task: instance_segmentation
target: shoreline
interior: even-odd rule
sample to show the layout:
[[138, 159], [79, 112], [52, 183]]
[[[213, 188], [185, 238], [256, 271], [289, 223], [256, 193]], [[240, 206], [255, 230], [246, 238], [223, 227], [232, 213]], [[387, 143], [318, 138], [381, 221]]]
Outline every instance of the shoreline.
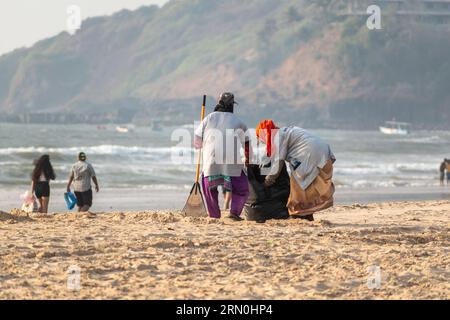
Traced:
[[[106, 188], [101, 190], [97, 195], [94, 191], [94, 198], [92, 211], [96, 212], [115, 211], [134, 211], [157, 210], [181, 210], [185, 203], [189, 194], [190, 189], [168, 189], [164, 190], [142, 189], [112, 189]], [[337, 188], [335, 195], [335, 205], [366, 204], [406, 201], [431, 201], [450, 200], [450, 186], [435, 186], [431, 187], [400, 187], [378, 188], [363, 188], [359, 189], [343, 188]], [[21, 204], [20, 195], [26, 190], [28, 186], [24, 186], [2, 191], [0, 195], [0, 210], [8, 212], [15, 208], [20, 208]], [[64, 188], [52, 187], [51, 194], [49, 212], [63, 212], [67, 211], [63, 198]]]

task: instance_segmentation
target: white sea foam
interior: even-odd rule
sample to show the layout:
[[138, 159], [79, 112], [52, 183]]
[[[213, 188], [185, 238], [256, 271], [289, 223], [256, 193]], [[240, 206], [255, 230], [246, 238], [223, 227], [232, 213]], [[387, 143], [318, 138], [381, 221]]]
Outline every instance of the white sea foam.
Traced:
[[124, 155], [139, 154], [143, 155], [147, 154], [154, 155], [156, 154], [161, 155], [168, 155], [174, 152], [181, 153], [189, 153], [193, 151], [193, 148], [186, 148], [174, 146], [175, 147], [150, 147], [132, 146], [110, 145], [99, 145], [97, 146], [86, 146], [62, 148], [33, 147], [5, 148], [0, 148], [0, 155], [37, 154], [43, 154], [47, 153], [51, 154], [74, 155], [81, 151], [82, 151], [88, 154], [97, 155]]

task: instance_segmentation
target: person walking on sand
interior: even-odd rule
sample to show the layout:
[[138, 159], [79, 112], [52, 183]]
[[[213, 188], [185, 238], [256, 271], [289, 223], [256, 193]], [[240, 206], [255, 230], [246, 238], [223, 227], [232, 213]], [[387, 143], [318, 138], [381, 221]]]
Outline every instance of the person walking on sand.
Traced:
[[447, 159], [443, 159], [445, 160], [440, 164], [439, 172], [440, 170], [440, 185], [443, 186], [444, 184], [445, 177], [445, 173], [447, 166]]
[[99, 192], [99, 186], [94, 169], [92, 165], [86, 161], [87, 158], [85, 152], [80, 152], [78, 156], [78, 161], [72, 166], [70, 175], [69, 180], [67, 186], [67, 192], [70, 192], [70, 187], [73, 182], [74, 186], [74, 190], [77, 200], [78, 212], [87, 212], [92, 205], [92, 201], [93, 197], [91, 185], [91, 179], [94, 183], [96, 192]]
[[55, 180], [55, 174], [53, 168], [51, 164], [49, 155], [44, 155], [34, 162], [35, 166], [32, 175], [32, 194], [34, 194], [38, 200], [40, 205], [39, 210], [40, 213], [48, 213], [48, 209], [50, 196], [50, 180]]
[[206, 202], [207, 209], [210, 217], [219, 219], [221, 216], [218, 199], [218, 188], [221, 184], [225, 192], [231, 192], [231, 205], [229, 218], [238, 221], [244, 220], [240, 217], [249, 193], [249, 189], [248, 180], [244, 170], [244, 164], [239, 156], [242, 146], [245, 151], [245, 163], [248, 163], [249, 149], [249, 138], [247, 133], [248, 129], [244, 122], [237, 117], [234, 113], [234, 108], [235, 102], [233, 93], [222, 93], [219, 98], [215, 111], [206, 117], [195, 131], [195, 135], [194, 144], [197, 149], [203, 148], [203, 160], [202, 187]]
[[225, 190], [226, 189], [223, 189], [224, 205], [224, 209], [225, 211], [230, 210], [231, 197], [231, 193], [230, 192]]
[[[256, 133], [258, 140], [266, 144], [266, 148], [267, 156], [271, 158], [271, 163], [277, 163], [284, 160], [289, 164], [291, 173], [290, 182], [290, 194], [287, 205], [290, 216], [299, 217], [310, 221], [314, 220], [313, 214], [318, 211], [326, 209], [333, 206], [333, 197], [335, 189], [332, 181], [333, 169], [333, 164], [336, 160], [330, 148], [330, 146], [318, 137], [301, 128], [292, 126], [282, 128], [278, 128], [272, 120], [263, 120], [257, 125]], [[268, 189], [275, 182], [280, 173], [283, 166], [277, 165], [273, 165], [265, 179], [265, 185]]]

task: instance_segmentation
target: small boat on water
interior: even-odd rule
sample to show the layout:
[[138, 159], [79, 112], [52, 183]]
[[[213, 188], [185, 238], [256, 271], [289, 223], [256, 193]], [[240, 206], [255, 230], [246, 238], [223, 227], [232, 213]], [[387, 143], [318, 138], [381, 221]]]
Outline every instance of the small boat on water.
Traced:
[[130, 131], [131, 130], [127, 127], [121, 126], [117, 126], [116, 129], [117, 132], [122, 133], [129, 133]]
[[411, 130], [410, 131], [411, 125], [410, 123], [393, 121], [387, 121], [384, 126], [380, 126], [379, 129], [383, 134], [392, 135], [406, 135], [410, 134]]

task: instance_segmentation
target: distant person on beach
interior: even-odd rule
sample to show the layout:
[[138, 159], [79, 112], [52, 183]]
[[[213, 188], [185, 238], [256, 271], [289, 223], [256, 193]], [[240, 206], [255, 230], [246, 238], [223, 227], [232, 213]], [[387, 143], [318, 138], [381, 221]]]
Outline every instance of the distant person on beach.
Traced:
[[[310, 221], [314, 220], [313, 213], [333, 206], [333, 197], [335, 189], [332, 181], [333, 169], [333, 164], [336, 160], [331, 150], [329, 145], [319, 138], [301, 128], [292, 126], [290, 127], [278, 128], [272, 120], [262, 120], [257, 127], [256, 132], [258, 140], [266, 144], [266, 148], [267, 156], [271, 158], [272, 163], [278, 163], [284, 159], [289, 165], [291, 175], [290, 180], [290, 194], [287, 205], [289, 214], [294, 217], [299, 217]], [[265, 179], [265, 184], [268, 189], [274, 183], [280, 174], [283, 166], [272, 166], [269, 174]]]
[[35, 167], [32, 174], [32, 194], [34, 194], [38, 200], [40, 205], [39, 210], [40, 213], [48, 213], [49, 200], [50, 196], [50, 180], [55, 180], [55, 174], [53, 168], [51, 164], [49, 155], [42, 155], [39, 159], [34, 161]]
[[445, 172], [447, 169], [447, 184], [448, 182], [448, 175], [447, 164], [448, 160], [447, 159], [443, 159], [445, 160], [440, 164], [439, 172], [440, 170], [440, 185], [443, 186], [444, 184], [445, 176]]
[[449, 185], [450, 183], [450, 159], [446, 159], [446, 171], [447, 181], [447, 185]]
[[87, 212], [92, 205], [93, 196], [91, 184], [91, 179], [95, 185], [96, 192], [99, 192], [99, 186], [94, 169], [92, 165], [86, 161], [87, 158], [85, 152], [80, 152], [78, 156], [78, 161], [72, 166], [70, 175], [69, 180], [67, 186], [67, 192], [70, 192], [70, 187], [73, 182], [75, 195], [77, 199], [77, 205], [79, 209], [78, 212]]
[[[233, 93], [222, 93], [219, 98], [217, 105], [213, 113], [209, 114], [195, 131], [195, 139], [194, 144], [197, 149], [203, 148], [203, 162], [202, 187], [209, 215], [212, 218], [221, 218], [221, 213], [218, 201], [218, 187], [222, 185], [224, 192], [231, 192], [231, 205], [229, 218], [238, 221], [242, 221], [241, 214], [249, 193], [248, 179], [244, 171], [244, 163], [239, 159], [234, 159], [230, 162], [227, 155], [239, 155], [242, 147], [245, 149], [246, 163], [248, 162], [249, 142], [249, 137], [245, 134], [248, 130], [246, 125], [234, 113], [234, 108], [235, 102]], [[227, 136], [231, 131], [238, 139], [233, 139], [233, 143], [227, 143]]]

